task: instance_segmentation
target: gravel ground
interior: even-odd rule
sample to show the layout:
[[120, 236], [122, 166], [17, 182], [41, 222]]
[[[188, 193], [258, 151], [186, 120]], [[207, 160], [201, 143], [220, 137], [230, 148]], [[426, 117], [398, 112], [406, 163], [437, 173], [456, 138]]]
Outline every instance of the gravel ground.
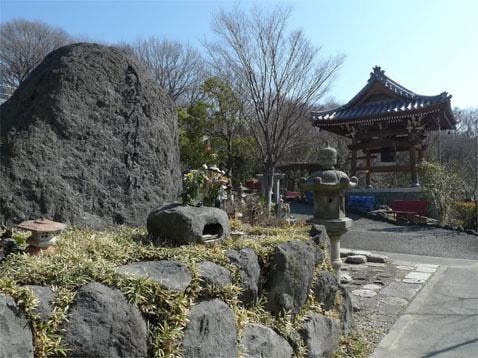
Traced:
[[464, 233], [455, 231], [436, 228], [417, 226], [397, 226], [392, 224], [361, 218], [355, 219], [354, 225], [350, 231], [342, 236], [341, 245], [345, 247], [390, 252], [405, 253], [409, 254], [442, 257], [478, 260], [478, 237]]
[[[399, 226], [383, 222], [371, 220], [355, 216], [351, 216], [354, 220], [354, 224], [351, 230], [342, 236], [341, 241], [341, 246], [356, 249], [373, 250], [385, 252], [391, 252], [430, 256], [478, 260], [478, 237], [464, 233], [450, 230], [429, 227], [415, 226]], [[300, 204], [291, 205], [292, 214], [297, 217], [305, 219], [310, 218], [313, 211], [312, 206]]]

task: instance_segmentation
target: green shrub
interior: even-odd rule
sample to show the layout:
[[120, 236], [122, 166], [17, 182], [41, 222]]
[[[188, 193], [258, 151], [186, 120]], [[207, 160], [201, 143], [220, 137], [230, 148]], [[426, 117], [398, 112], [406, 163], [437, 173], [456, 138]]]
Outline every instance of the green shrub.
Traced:
[[202, 169], [192, 170], [185, 174], [183, 178], [183, 190], [181, 194], [182, 202], [183, 205], [194, 205], [200, 203], [204, 204], [206, 206], [215, 207], [219, 199], [220, 193], [223, 186], [228, 183], [228, 179], [224, 174], [224, 173], [207, 167], [207, 165], [203, 165]]
[[454, 207], [454, 215], [456, 220], [466, 229], [477, 229], [477, 206], [476, 202], [466, 202], [458, 201], [460, 202], [455, 202]]
[[437, 163], [422, 162], [418, 167], [419, 174], [422, 187], [422, 192], [425, 199], [429, 201], [430, 207], [429, 211], [442, 223], [450, 223], [451, 221], [450, 213], [453, 205], [453, 201], [458, 199], [462, 196], [463, 190], [463, 180], [454, 172]]

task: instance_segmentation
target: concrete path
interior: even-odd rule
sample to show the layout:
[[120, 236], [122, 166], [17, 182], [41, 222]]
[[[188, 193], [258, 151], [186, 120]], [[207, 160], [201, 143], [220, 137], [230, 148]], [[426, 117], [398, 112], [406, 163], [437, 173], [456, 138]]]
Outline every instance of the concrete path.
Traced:
[[434, 257], [386, 253], [382, 253], [395, 260], [401, 260], [420, 263], [440, 265], [437, 271], [430, 279], [407, 308], [404, 313], [395, 323], [389, 332], [380, 343], [371, 357], [376, 358], [415, 358], [442, 357], [465, 358], [478, 357], [478, 260], [451, 259]]

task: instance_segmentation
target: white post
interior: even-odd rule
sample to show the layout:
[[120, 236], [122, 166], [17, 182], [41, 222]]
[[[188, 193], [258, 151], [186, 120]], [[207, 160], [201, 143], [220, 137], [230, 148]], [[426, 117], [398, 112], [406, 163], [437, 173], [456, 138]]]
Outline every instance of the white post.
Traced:
[[280, 176], [278, 175], [275, 179], [275, 200], [276, 204], [279, 204], [280, 202]]
[[334, 236], [330, 235], [331, 245], [331, 261], [333, 266], [339, 283], [340, 283], [340, 268], [342, 265], [342, 261], [340, 255], [340, 236]]

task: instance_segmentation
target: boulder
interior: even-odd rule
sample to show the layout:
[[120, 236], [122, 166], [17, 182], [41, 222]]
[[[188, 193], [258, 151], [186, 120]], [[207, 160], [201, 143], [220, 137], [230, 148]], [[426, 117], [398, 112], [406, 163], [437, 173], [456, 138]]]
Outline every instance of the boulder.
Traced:
[[341, 272], [340, 275], [340, 282], [341, 284], [345, 284], [349, 283], [353, 280], [351, 275], [349, 273], [345, 272]]
[[278, 245], [275, 249], [273, 254], [272, 265], [270, 272], [268, 309], [274, 313], [279, 313], [283, 311], [290, 311], [293, 317], [297, 314], [307, 300], [308, 293], [311, 286], [316, 263], [316, 253], [318, 249], [316, 245], [311, 241], [294, 240]]
[[181, 352], [185, 358], [235, 357], [238, 353], [236, 339], [237, 339], [235, 315], [231, 308], [225, 303], [217, 298], [212, 300], [204, 301], [192, 307], [188, 318], [189, 321], [185, 329], [181, 345]]
[[171, 290], [182, 292], [184, 292], [191, 282], [192, 277], [190, 272], [186, 265], [178, 261], [168, 260], [162, 260], [158, 261], [149, 261], [132, 263], [118, 267], [117, 272], [124, 274], [129, 274], [141, 277], [147, 277], [158, 282], [163, 286]]
[[147, 219], [147, 226], [148, 232], [151, 237], [156, 238], [159, 242], [166, 241], [170, 244], [177, 246], [188, 244], [217, 242], [222, 240], [229, 236], [230, 230], [228, 217], [225, 211], [217, 208], [209, 207], [201, 207], [185, 206], [178, 204], [167, 204], [151, 212]]
[[46, 217], [77, 226], [90, 227], [102, 227], [118, 224], [141, 226], [149, 212], [159, 205], [176, 199], [181, 189], [177, 115], [174, 103], [141, 66], [118, 49], [96, 44], [80, 43], [62, 47], [50, 53], [22, 83], [9, 100], [0, 106], [1, 129], [0, 222], [17, 223], [30, 218]]
[[[351, 249], [341, 248], [340, 251], [340, 256], [342, 257], [359, 256], [365, 256], [367, 262], [380, 263], [384, 263], [388, 262], [388, 257], [383, 255], [378, 254], [374, 254], [369, 251], [359, 250], [355, 250]], [[350, 260], [363, 260], [360, 258], [353, 258]]]
[[388, 257], [384, 255], [376, 254], [372, 254], [368, 256], [367, 257], [367, 262], [378, 263], [384, 263], [388, 262]]
[[317, 247], [316, 246], [315, 255], [315, 259], [316, 263], [314, 264], [318, 265], [322, 264], [325, 258], [325, 256], [322, 250]]
[[335, 307], [337, 293], [339, 289], [339, 284], [334, 274], [326, 270], [322, 270], [318, 275], [317, 280], [313, 285], [312, 288], [315, 296], [318, 301], [323, 304], [324, 307], [327, 311]]
[[34, 295], [39, 299], [39, 305], [35, 309], [35, 311], [38, 315], [42, 321], [46, 322], [50, 319], [53, 312], [53, 308], [54, 294], [52, 290], [48, 287], [45, 286], [31, 285], [24, 286], [33, 291]]
[[351, 256], [347, 256], [345, 260], [345, 263], [354, 264], [362, 264], [367, 262], [367, 257], [363, 255], [349, 255]]
[[340, 326], [338, 321], [316, 313], [311, 313], [305, 320], [304, 326], [299, 331], [308, 350], [308, 358], [325, 358], [332, 357], [336, 349], [337, 349], [340, 336]]
[[327, 252], [330, 248], [330, 239], [327, 233], [325, 226], [316, 224], [314, 224], [313, 226], [312, 224], [310, 231], [309, 230], [309, 235], [312, 239], [319, 247], [321, 249]]
[[352, 301], [346, 288], [339, 284], [335, 275], [328, 271], [324, 270], [319, 273], [316, 283], [313, 284], [312, 289], [317, 300], [317, 301], [321, 302], [326, 310], [332, 310], [335, 306], [339, 310], [341, 327], [345, 333], [348, 333], [352, 327], [353, 323], [353, 310]]
[[199, 279], [202, 281], [203, 286], [209, 285], [213, 285], [221, 287], [231, 283], [231, 276], [229, 271], [225, 268], [212, 262], [208, 261], [203, 261], [198, 264], [197, 267]]
[[241, 284], [243, 291], [240, 297], [241, 301], [246, 305], [253, 305], [257, 301], [259, 280], [260, 276], [260, 267], [257, 255], [251, 248], [246, 248], [239, 251], [233, 250], [228, 250], [226, 253], [231, 263], [237, 266], [240, 272]]
[[101, 284], [94, 282], [81, 287], [77, 292], [75, 300], [70, 309], [68, 320], [65, 325], [65, 333], [63, 342], [69, 350], [68, 357], [148, 357], [147, 343], [148, 335], [146, 324], [137, 308], [127, 302], [121, 291], [109, 288]]
[[270, 328], [259, 324], [247, 324], [243, 333], [240, 344], [241, 344], [244, 358], [288, 358], [292, 357], [293, 349], [285, 339]]
[[339, 310], [341, 327], [344, 334], [349, 334], [352, 329], [354, 324], [353, 315], [353, 304], [349, 293], [346, 287], [339, 285], [340, 301], [340, 306]]
[[377, 295], [377, 292], [374, 291], [369, 289], [356, 289], [352, 291], [352, 293], [355, 297], [356, 296], [363, 298], [371, 298]]
[[4, 238], [0, 238], [0, 262], [6, 258], [9, 254], [15, 253], [19, 251], [19, 246], [15, 239], [11, 237], [8, 237]]
[[0, 358], [18, 357], [33, 358], [33, 339], [30, 324], [18, 307], [12, 297], [0, 293]]
[[354, 255], [354, 250], [345, 248], [340, 248], [340, 257], [345, 257], [349, 256]]

